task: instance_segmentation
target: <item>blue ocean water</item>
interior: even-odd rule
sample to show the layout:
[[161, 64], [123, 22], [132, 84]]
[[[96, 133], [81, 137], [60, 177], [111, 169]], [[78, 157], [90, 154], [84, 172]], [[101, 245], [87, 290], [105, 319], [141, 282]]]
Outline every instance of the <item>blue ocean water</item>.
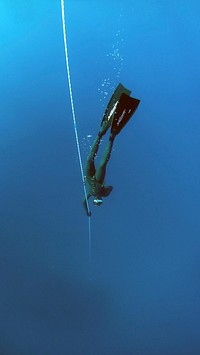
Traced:
[[[80, 143], [84, 163], [92, 141], [97, 133], [105, 107], [114, 88], [120, 82], [132, 90], [132, 95], [140, 99], [141, 103], [135, 115], [117, 138], [107, 171], [106, 183], [114, 186], [113, 192], [100, 208], [92, 207], [92, 260], [88, 263], [88, 221], [82, 208], [83, 190], [76, 147], [65, 65], [60, 1], [34, 0], [2, 0], [0, 4], [0, 41], [1, 45], [0, 68], [0, 160], [1, 164], [0, 187], [0, 278], [1, 282], [0, 303], [0, 355], [200, 355], [200, 284], [199, 280], [200, 226], [200, 126], [199, 115], [200, 69], [199, 21], [200, 5], [198, 1], [173, 0], [97, 1], [65, 1], [65, 7], [71, 77]], [[108, 137], [102, 143], [103, 148]]]

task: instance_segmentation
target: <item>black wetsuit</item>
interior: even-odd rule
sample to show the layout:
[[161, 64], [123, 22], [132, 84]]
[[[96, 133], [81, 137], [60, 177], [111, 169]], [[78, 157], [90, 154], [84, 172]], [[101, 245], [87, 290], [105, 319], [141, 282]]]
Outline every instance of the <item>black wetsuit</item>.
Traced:
[[[103, 155], [103, 156], [97, 169], [95, 167], [94, 160], [96, 155], [99, 148], [100, 142], [102, 135], [103, 134], [99, 133], [93, 144], [86, 161], [85, 173], [86, 179], [88, 185], [89, 191], [87, 195], [87, 199], [88, 199], [92, 196], [96, 197], [97, 198], [106, 197], [110, 194], [112, 190], [112, 186], [104, 186], [104, 182], [106, 171], [106, 167], [109, 160], [112, 149], [114, 137], [111, 136], [108, 143]], [[86, 199], [84, 199], [83, 204], [87, 214], [89, 214], [87, 207]]]

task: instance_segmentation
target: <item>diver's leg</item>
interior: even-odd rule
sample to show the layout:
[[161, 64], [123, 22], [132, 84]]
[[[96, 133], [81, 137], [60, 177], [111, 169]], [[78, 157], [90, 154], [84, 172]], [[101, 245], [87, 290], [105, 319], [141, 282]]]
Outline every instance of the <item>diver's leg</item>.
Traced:
[[101, 134], [98, 134], [98, 135], [94, 141], [89, 153], [86, 161], [85, 172], [86, 178], [89, 177], [93, 177], [95, 174], [96, 168], [95, 170], [94, 160], [98, 150], [100, 143], [101, 138]]
[[108, 161], [109, 161], [112, 149], [115, 136], [113, 135], [111, 135], [109, 139], [109, 141], [107, 145], [100, 163], [96, 171], [95, 176], [96, 180], [100, 183], [103, 184], [105, 177], [106, 172], [106, 168]]

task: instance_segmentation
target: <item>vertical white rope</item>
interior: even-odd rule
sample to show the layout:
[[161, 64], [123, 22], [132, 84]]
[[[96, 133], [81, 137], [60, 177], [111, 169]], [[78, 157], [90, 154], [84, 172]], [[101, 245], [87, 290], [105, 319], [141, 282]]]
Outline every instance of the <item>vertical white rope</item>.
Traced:
[[[75, 113], [73, 97], [71, 81], [70, 72], [67, 43], [66, 26], [65, 17], [64, 0], [61, 0], [62, 21], [63, 31], [64, 42], [65, 54], [66, 65], [68, 81], [71, 105], [72, 115], [74, 127], [75, 138], [76, 140], [77, 150], [79, 162], [83, 187], [87, 208], [89, 212], [89, 206], [87, 198], [87, 194], [84, 175], [83, 166], [80, 147], [78, 132], [76, 121], [76, 117]], [[88, 223], [89, 243], [89, 257], [91, 257], [91, 225], [90, 216], [88, 219]]]
[[91, 218], [88, 218], [88, 236], [89, 250], [89, 262], [91, 265], [91, 235], [92, 237], [91, 228]]

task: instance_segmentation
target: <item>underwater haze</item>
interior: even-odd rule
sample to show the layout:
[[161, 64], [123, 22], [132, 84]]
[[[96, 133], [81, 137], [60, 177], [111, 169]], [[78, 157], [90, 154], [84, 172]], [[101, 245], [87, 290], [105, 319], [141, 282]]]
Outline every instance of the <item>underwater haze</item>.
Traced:
[[[200, 349], [200, 109], [200, 41], [200, 2], [181, 0], [65, 1], [66, 28], [72, 88], [82, 159], [84, 165], [92, 142], [98, 132], [105, 108], [114, 89], [120, 82], [132, 91], [132, 96], [141, 100], [136, 113], [114, 142], [114, 149], [107, 169], [106, 184], [113, 185], [113, 192], [98, 209], [91, 204], [91, 260], [89, 260], [88, 231], [88, 219], [81, 204], [84, 196], [69, 96], [62, 27], [61, 4], [59, 0], [0, 0], [0, 157], [0, 278], [1, 282], [0, 301], [0, 355], [200, 355]], [[107, 140], [107, 135], [100, 144], [103, 150]], [[103, 153], [101, 149], [96, 162]]]

